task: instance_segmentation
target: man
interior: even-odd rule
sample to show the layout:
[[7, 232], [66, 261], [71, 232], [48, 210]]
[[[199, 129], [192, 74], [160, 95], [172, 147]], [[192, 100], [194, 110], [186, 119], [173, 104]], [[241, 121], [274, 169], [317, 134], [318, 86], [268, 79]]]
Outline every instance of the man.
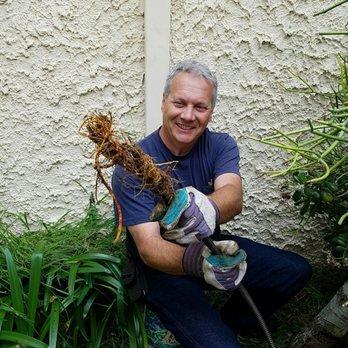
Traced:
[[[167, 77], [161, 108], [163, 116], [163, 126], [140, 142], [140, 146], [158, 163], [176, 163], [171, 173], [178, 185], [175, 197], [163, 219], [159, 222], [150, 221], [150, 215], [157, 202], [151, 193], [142, 189], [136, 179], [117, 166], [113, 176], [113, 189], [121, 205], [131, 251], [137, 251], [136, 262], [143, 267], [148, 286], [146, 301], [152, 310], [157, 313], [163, 324], [172, 332], [183, 347], [241, 347], [235, 335], [235, 329], [254, 327], [257, 321], [238, 291], [234, 291], [220, 313], [213, 309], [206, 298], [205, 291], [209, 286], [225, 290], [235, 290], [243, 279], [243, 284], [249, 291], [263, 315], [267, 317], [284, 304], [306, 284], [311, 274], [311, 267], [302, 257], [293, 253], [257, 243], [245, 238], [220, 233], [219, 225], [229, 221], [242, 211], [242, 185], [239, 169], [239, 153], [235, 141], [227, 134], [210, 132], [207, 126], [212, 117], [217, 95], [217, 80], [205, 65], [192, 61], [185, 61], [177, 64]], [[212, 256], [202, 241], [207, 237], [212, 237], [223, 256]]]

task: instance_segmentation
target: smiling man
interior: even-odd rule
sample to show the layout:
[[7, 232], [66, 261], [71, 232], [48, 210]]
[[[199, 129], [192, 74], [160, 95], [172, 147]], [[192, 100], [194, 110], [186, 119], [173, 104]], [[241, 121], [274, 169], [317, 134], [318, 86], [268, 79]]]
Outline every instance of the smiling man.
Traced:
[[[124, 221], [127, 228], [127, 246], [136, 264], [146, 278], [148, 291], [144, 300], [173, 334], [183, 347], [240, 347], [235, 331], [239, 328], [247, 329], [257, 325], [256, 320], [244, 300], [236, 290], [241, 281], [250, 292], [263, 315], [267, 317], [284, 304], [306, 284], [311, 274], [311, 268], [307, 261], [297, 254], [261, 244], [239, 236], [221, 233], [219, 225], [230, 220], [242, 211], [242, 183], [239, 170], [239, 152], [235, 140], [227, 134], [210, 131], [207, 127], [211, 120], [217, 96], [217, 79], [206, 66], [195, 61], [185, 61], [177, 64], [167, 77], [162, 102], [163, 125], [138, 144], [160, 165], [175, 164], [171, 171], [173, 178], [177, 184], [176, 194], [164, 218], [160, 222], [150, 220], [151, 213], [157, 203], [156, 198], [147, 190], [142, 189], [140, 182], [117, 165], [113, 177], [112, 186], [121, 205]], [[219, 313], [209, 303], [205, 291], [210, 288], [231, 291], [232, 295]], [[211, 236], [222, 255], [212, 255], [201, 240]]]
[[202, 77], [198, 75], [193, 75], [186, 72], [182, 72], [174, 77], [168, 90], [166, 88], [162, 101], [163, 125], [160, 130], [159, 134], [164, 143], [173, 154], [179, 156], [186, 155], [192, 148], [204, 131], [211, 119], [214, 106], [212, 97], [213, 93], [213, 85]]

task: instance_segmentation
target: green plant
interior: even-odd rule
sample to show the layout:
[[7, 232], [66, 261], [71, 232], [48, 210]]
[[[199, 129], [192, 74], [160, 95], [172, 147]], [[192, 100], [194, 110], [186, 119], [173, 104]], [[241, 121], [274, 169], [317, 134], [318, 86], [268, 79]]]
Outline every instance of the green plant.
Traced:
[[[41, 285], [41, 279], [42, 263], [43, 257], [41, 253], [33, 253], [31, 260], [30, 276], [27, 280], [27, 286], [23, 286], [23, 280], [18, 275], [17, 269], [13, 259], [12, 255], [8, 249], [4, 249], [3, 254], [6, 262], [8, 277], [9, 291], [5, 295], [1, 297], [0, 306], [0, 342], [9, 342], [36, 347], [47, 347], [47, 345], [40, 339], [34, 337], [34, 331], [37, 331], [37, 315], [39, 307], [39, 293]], [[58, 305], [57, 301], [53, 301], [50, 307], [49, 314], [53, 318], [52, 323], [49, 328], [49, 345], [55, 347], [57, 343], [57, 324], [59, 320], [56, 308]], [[40, 332], [36, 332], [38, 337], [40, 336]]]
[[[0, 238], [6, 247], [0, 254], [0, 346], [9, 346], [15, 342], [21, 346], [44, 347], [81, 347], [121, 346], [127, 339], [129, 347], [147, 347], [147, 340], [143, 318], [144, 314], [136, 305], [130, 301], [121, 279], [121, 269], [124, 258], [123, 248], [119, 244], [115, 246], [111, 244], [114, 224], [113, 217], [109, 219], [100, 214], [95, 204], [91, 204], [84, 219], [73, 222], [64, 222], [64, 218], [56, 224], [39, 224], [38, 228], [34, 229], [27, 215], [25, 217], [2, 212], [0, 222]], [[24, 221], [26, 231], [21, 235], [11, 234], [11, 227], [18, 220]]]
[[[314, 89], [300, 77], [307, 87], [305, 92], [319, 94], [330, 99], [331, 107], [324, 119], [316, 121], [308, 120], [308, 127], [286, 132], [279, 130], [271, 136], [256, 140], [281, 149], [290, 154], [288, 162], [281, 171], [273, 171], [273, 176], [282, 175], [287, 175], [294, 186], [293, 200], [300, 209], [302, 220], [320, 216], [326, 220], [328, 226], [326, 236], [330, 240], [335, 255], [348, 261], [348, 188], [347, 171], [348, 154], [347, 147], [348, 139], [347, 135], [348, 109], [348, 53], [339, 56], [340, 72], [336, 90], [330, 93], [322, 93]], [[344, 284], [338, 289], [328, 304], [317, 315], [314, 320], [296, 335], [291, 342], [292, 347], [314, 346], [314, 345], [333, 346], [338, 339], [342, 344], [347, 343], [348, 313], [346, 309], [347, 305], [348, 281], [343, 279]], [[342, 0], [315, 15], [328, 12], [348, 2], [348, 0]], [[347, 31], [342, 32], [324, 32], [320, 35], [348, 35]], [[343, 277], [346, 277], [346, 272], [341, 272]], [[325, 274], [325, 284], [329, 274]]]
[[331, 105], [325, 118], [317, 121], [308, 120], [308, 126], [291, 131], [276, 130], [274, 134], [261, 138], [253, 138], [265, 144], [278, 148], [291, 155], [282, 169], [269, 172], [273, 176], [288, 175], [292, 183], [294, 192], [292, 197], [296, 206], [299, 207], [299, 211], [303, 221], [308, 221], [310, 217], [321, 216], [328, 221], [327, 236], [334, 249], [335, 255], [339, 257], [348, 257], [348, 202], [348, 135], [348, 55], [339, 57], [340, 72], [337, 89], [331, 93], [322, 93], [312, 88], [306, 90], [317, 95], [321, 95], [329, 99]]

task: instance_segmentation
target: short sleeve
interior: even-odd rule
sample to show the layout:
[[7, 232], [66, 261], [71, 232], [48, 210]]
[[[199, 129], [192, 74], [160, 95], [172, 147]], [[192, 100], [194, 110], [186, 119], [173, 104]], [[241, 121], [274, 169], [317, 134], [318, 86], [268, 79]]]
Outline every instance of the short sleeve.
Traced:
[[222, 174], [229, 173], [234, 173], [240, 176], [239, 163], [240, 159], [239, 150], [236, 141], [232, 137], [224, 133], [220, 135], [219, 141], [216, 142], [216, 154], [217, 154], [214, 165], [214, 180], [218, 176]]
[[129, 226], [136, 225], [142, 223], [149, 222], [151, 213], [156, 204], [155, 198], [150, 191], [142, 188], [140, 181], [126, 171], [118, 165], [115, 168], [112, 179], [112, 189], [121, 207], [123, 220], [123, 224], [128, 227]]

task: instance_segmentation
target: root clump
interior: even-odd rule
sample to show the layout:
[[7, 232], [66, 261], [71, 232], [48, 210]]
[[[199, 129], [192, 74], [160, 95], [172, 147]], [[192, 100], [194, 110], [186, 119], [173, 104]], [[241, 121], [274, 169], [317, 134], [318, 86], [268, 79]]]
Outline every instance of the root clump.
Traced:
[[121, 209], [117, 201], [117, 199], [110, 186], [105, 179], [102, 170], [118, 164], [141, 181], [141, 189], [148, 189], [163, 202], [164, 207], [169, 204], [174, 195], [174, 181], [167, 171], [161, 169], [155, 164], [150, 156], [143, 151], [139, 145], [132, 140], [124, 132], [115, 130], [113, 126], [113, 119], [110, 112], [106, 114], [95, 112], [86, 115], [80, 127], [80, 134], [90, 139], [95, 143], [94, 158], [94, 167], [97, 172], [97, 176], [107, 188], [113, 199], [118, 215], [118, 228], [115, 241], [119, 239], [122, 229], [122, 216]]

